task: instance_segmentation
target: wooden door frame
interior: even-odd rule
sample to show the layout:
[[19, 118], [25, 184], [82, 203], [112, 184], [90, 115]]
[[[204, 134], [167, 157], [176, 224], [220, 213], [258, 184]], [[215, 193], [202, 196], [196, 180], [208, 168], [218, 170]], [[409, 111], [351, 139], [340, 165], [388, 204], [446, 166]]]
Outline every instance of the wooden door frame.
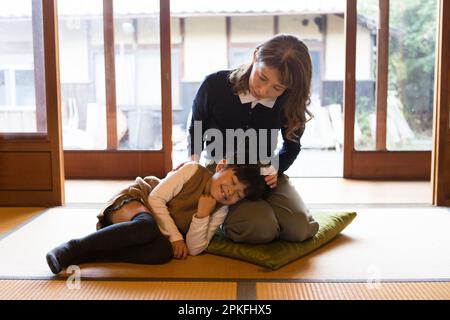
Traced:
[[[64, 204], [64, 166], [62, 145], [61, 112], [59, 70], [58, 40], [56, 0], [42, 0], [42, 7], [40, 2], [35, 4], [38, 8], [33, 13], [42, 12], [43, 48], [43, 58], [45, 74], [45, 90], [46, 133], [0, 133], [0, 161], [11, 170], [0, 171], [0, 206], [48, 206]], [[42, 121], [42, 117], [36, 121]], [[38, 125], [38, 129], [44, 129]]]
[[[377, 151], [359, 151], [355, 149], [354, 136], [356, 93], [356, 52], [357, 30], [357, 0], [347, 0], [347, 6], [345, 20], [346, 53], [344, 91], [344, 178], [367, 179], [390, 179], [413, 180], [429, 180], [431, 172], [431, 151], [387, 151], [385, 138], [386, 126], [387, 96], [384, 92], [377, 93], [377, 147]], [[388, 65], [387, 56], [388, 52], [387, 41], [389, 33], [386, 29], [380, 28], [379, 35], [384, 41], [379, 41], [378, 58], [380, 62], [378, 69], [379, 73], [387, 72]], [[389, 7], [389, 0], [380, 0], [381, 6], [381, 22], [385, 24], [389, 22], [389, 15], [386, 11]], [[387, 88], [387, 77], [377, 77], [377, 88]]]
[[450, 1], [439, 0], [438, 26], [436, 76], [435, 97], [436, 105], [434, 117], [433, 133], [434, 141], [432, 169], [433, 203], [434, 205], [450, 206], [450, 114], [450, 19]]
[[117, 135], [114, 131], [117, 126], [115, 117], [116, 113], [115, 84], [113, 7], [112, 0], [104, 0], [105, 42], [105, 61], [109, 62], [111, 66], [105, 66], [106, 77], [107, 109], [108, 144], [108, 150], [76, 151], [70, 150], [64, 151], [67, 178], [93, 178], [104, 179], [119, 178], [127, 179], [139, 176], [153, 175], [162, 177], [172, 169], [172, 112], [171, 89], [171, 66], [170, 13], [170, 0], [160, 0], [160, 45], [161, 67], [161, 90], [162, 98], [161, 102], [162, 140], [162, 150], [136, 151], [117, 150]]

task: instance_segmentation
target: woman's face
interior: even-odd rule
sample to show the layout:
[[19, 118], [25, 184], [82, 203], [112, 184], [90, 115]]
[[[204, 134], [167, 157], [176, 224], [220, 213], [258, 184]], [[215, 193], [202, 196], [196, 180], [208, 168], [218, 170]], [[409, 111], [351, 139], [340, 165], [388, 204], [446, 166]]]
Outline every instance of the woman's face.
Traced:
[[263, 62], [254, 62], [253, 65], [249, 80], [249, 88], [250, 92], [253, 96], [259, 100], [267, 98], [276, 98], [284, 93], [286, 86], [282, 85], [279, 80], [280, 76], [279, 72], [277, 69], [266, 66]]
[[217, 202], [227, 205], [232, 205], [245, 198], [245, 193], [246, 185], [240, 182], [235, 174], [234, 170], [228, 169], [223, 170], [221, 165], [219, 163], [217, 171], [213, 176], [211, 182], [210, 193], [212, 197], [216, 199]]

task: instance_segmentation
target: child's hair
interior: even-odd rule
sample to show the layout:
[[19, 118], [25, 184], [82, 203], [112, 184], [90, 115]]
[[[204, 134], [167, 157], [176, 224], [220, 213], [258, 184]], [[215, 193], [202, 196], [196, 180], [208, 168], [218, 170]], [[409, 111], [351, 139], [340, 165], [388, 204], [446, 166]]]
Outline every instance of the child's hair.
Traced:
[[266, 189], [266, 183], [263, 175], [261, 175], [261, 166], [258, 164], [225, 164], [223, 170], [232, 169], [238, 179], [242, 184], [246, 185], [245, 193], [246, 197], [244, 198], [251, 200], [256, 200], [261, 199]]
[[[311, 118], [312, 114], [306, 109], [310, 103], [312, 71], [312, 63], [307, 46], [295, 36], [283, 34], [279, 34], [266, 41], [258, 46], [255, 51], [255, 62], [262, 62], [269, 67], [277, 69], [280, 74], [282, 84], [287, 87], [285, 94], [287, 99], [283, 106], [284, 112], [287, 121], [286, 130], [286, 135], [288, 139], [294, 141], [299, 136], [295, 133], [305, 127], [307, 113]], [[253, 65], [252, 63], [241, 66], [230, 74], [229, 78], [235, 94], [245, 93], [249, 91], [249, 80]]]

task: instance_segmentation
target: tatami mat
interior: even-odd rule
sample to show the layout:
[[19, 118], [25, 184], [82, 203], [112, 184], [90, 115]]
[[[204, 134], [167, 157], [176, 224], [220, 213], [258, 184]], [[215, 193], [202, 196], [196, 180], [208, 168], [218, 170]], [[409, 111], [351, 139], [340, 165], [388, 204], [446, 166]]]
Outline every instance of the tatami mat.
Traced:
[[[432, 281], [438, 279], [450, 279], [450, 256], [447, 251], [450, 240], [450, 210], [423, 206], [423, 208], [380, 208], [368, 209], [358, 208], [358, 217], [332, 242], [309, 255], [275, 271], [269, 271], [253, 264], [208, 254], [204, 254], [181, 261], [176, 259], [165, 265], [140, 265], [120, 263], [108, 263], [86, 264], [81, 266], [81, 276], [85, 279], [93, 278], [129, 280], [133, 279], [167, 280], [174, 279], [191, 281], [209, 279], [227, 279], [232, 282], [241, 279], [273, 279], [287, 281], [312, 280], [335, 281], [378, 279], [391, 280], [396, 279], [404, 281], [421, 279], [425, 281]], [[54, 208], [37, 217], [19, 229], [0, 240], [0, 256], [2, 260], [0, 267], [0, 279], [52, 279], [53, 275], [48, 268], [45, 261], [45, 253], [55, 246], [72, 238], [80, 237], [94, 231], [98, 209], [70, 208]]]
[[[338, 178], [314, 178], [300, 177], [302, 178], [291, 177], [290, 180], [294, 185], [306, 203], [311, 204], [338, 204], [356, 203], [360, 204], [375, 203], [379, 204], [394, 203], [401, 204], [426, 204], [431, 202], [432, 196], [432, 189], [430, 181], [389, 181], [357, 180]], [[105, 203], [115, 194], [127, 186], [133, 183], [134, 180], [74, 180], [70, 179], [65, 181], [66, 203]], [[292, 171], [293, 176], [299, 173]]]
[[39, 214], [44, 208], [26, 207], [2, 207], [0, 210], [0, 235], [18, 226], [33, 217]]
[[[72, 281], [67, 282], [63, 280], [44, 281], [40, 280], [0, 280], [0, 299], [5, 300], [233, 300], [237, 299], [237, 285], [233, 282], [175, 282], [167, 281], [163, 282], [109, 281], [82, 281], [77, 284]], [[256, 300], [450, 300], [450, 282], [417, 282], [395, 283], [268, 283], [256, 283]]]
[[154, 300], [229, 300], [236, 299], [236, 283], [222, 282], [148, 282], [106, 281], [83, 281], [79, 282], [71, 281], [47, 281], [25, 280], [18, 281], [10, 280], [0, 280], [0, 300], [85, 300]]
[[397, 283], [385, 283], [370, 282], [366, 283], [256, 283], [257, 294], [257, 299], [268, 300], [450, 300], [450, 282], [419, 282]]

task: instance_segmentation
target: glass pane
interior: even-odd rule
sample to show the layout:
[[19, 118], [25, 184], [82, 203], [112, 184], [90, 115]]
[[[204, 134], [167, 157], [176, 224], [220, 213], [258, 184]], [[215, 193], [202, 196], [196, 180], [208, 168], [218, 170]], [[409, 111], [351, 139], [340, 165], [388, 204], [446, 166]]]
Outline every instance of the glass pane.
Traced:
[[58, 0], [59, 41], [61, 93], [63, 128], [63, 145], [65, 150], [100, 150], [107, 148], [105, 88], [103, 25], [103, 0], [82, 0], [78, 1], [66, 0]]
[[230, 69], [234, 69], [238, 67], [251, 61], [253, 52], [254, 52], [254, 47], [249, 47], [251, 48], [233, 48], [233, 49], [230, 53]]
[[389, 70], [388, 110], [387, 135], [387, 147], [391, 150], [431, 150], [432, 142], [432, 123], [434, 99], [434, 84], [437, 0], [422, 1], [418, 0], [405, 1], [390, 0], [390, 37]]
[[[345, 52], [344, 19], [346, 0], [312, 2], [314, 1], [280, 1], [260, 0], [243, 4], [232, 1], [211, 1], [207, 2], [188, 0], [179, 1], [173, 0], [171, 4], [171, 34], [172, 48], [179, 48], [181, 64], [172, 64], [172, 78], [175, 71], [180, 75], [178, 92], [173, 92], [173, 162], [175, 166], [188, 158], [186, 129], [194, 97], [203, 79], [209, 74], [229, 68], [233, 69], [242, 64], [250, 63], [256, 46], [274, 36], [274, 30], [278, 27], [279, 33], [295, 34], [308, 45], [313, 62], [313, 85], [311, 110], [315, 117], [307, 125], [306, 131], [301, 140], [302, 148], [301, 154], [286, 173], [292, 176], [342, 176], [342, 155], [343, 125], [342, 106]], [[229, 34], [227, 34], [227, 16], [230, 20]], [[281, 147], [281, 136], [278, 141]], [[178, 106], [174, 101], [180, 101]]]
[[41, 1], [23, 0], [15, 1], [0, 1], [0, 132], [5, 133], [37, 133], [47, 133], [45, 98], [45, 80], [44, 69]]
[[7, 99], [7, 95], [6, 97], [7, 92], [6, 87], [6, 79], [8, 76], [8, 71], [4, 70], [0, 70], [0, 106], [2, 106], [6, 105]]
[[15, 73], [16, 87], [16, 99], [17, 105], [31, 105], [35, 103], [35, 97], [34, 90], [35, 92], [34, 83], [34, 70], [23, 70], [17, 71], [17, 69]]
[[114, 0], [114, 14], [116, 81], [117, 121], [119, 149], [126, 150], [160, 150], [162, 146], [161, 107], [161, 73], [159, 17], [159, 0], [143, 1], [135, 1], [131, 7], [129, 0]]
[[377, 29], [379, 17], [379, 11], [378, 0], [359, 0], [357, 4], [358, 19], [357, 32], [356, 63], [356, 92], [354, 140], [356, 150], [365, 151], [371, 151], [376, 149], [376, 87], [377, 37]]

